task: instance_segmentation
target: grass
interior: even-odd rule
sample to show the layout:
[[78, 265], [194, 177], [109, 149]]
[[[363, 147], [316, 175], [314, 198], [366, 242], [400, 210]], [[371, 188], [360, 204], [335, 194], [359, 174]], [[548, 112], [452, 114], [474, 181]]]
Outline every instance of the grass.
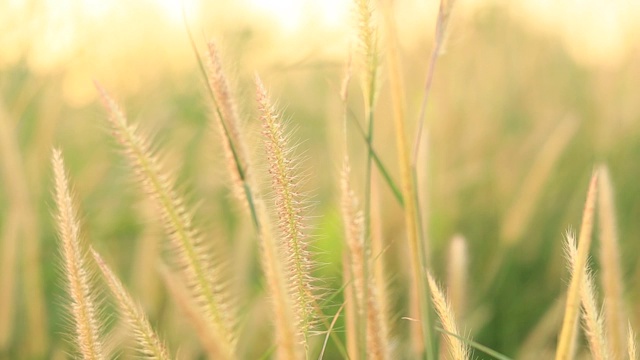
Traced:
[[[404, 47], [391, 1], [377, 4], [357, 0], [353, 27], [359, 44], [338, 68], [306, 70], [298, 77], [261, 66], [229, 72], [234, 61], [218, 42], [191, 41], [200, 70], [189, 74], [184, 88], [147, 89], [119, 103], [100, 83], [95, 86], [103, 107], [86, 111], [65, 109], [71, 120], [51, 126], [45, 92], [31, 98], [6, 96], [7, 108], [0, 108], [0, 159], [2, 163], [0, 286], [0, 358], [109, 358], [318, 359], [555, 358], [635, 359], [636, 297], [637, 264], [631, 256], [639, 247], [630, 240], [638, 231], [638, 142], [640, 109], [623, 86], [609, 83], [612, 93], [587, 102], [589, 82], [605, 81], [571, 62], [562, 51], [517, 30], [505, 34], [500, 26], [518, 27], [501, 18], [480, 18], [465, 24], [479, 33], [470, 46], [456, 26], [453, 1], [440, 4], [433, 41], [417, 51]], [[620, 105], [616, 116], [630, 118], [613, 125], [599, 119]], [[569, 231], [562, 251], [562, 233], [578, 223], [583, 208], [577, 243]], [[0, 83], [7, 94], [25, 80], [7, 78]], [[539, 64], [527, 62], [543, 48], [551, 54]], [[519, 44], [516, 55], [497, 45], [497, 40]], [[149, 137], [150, 120], [157, 134]], [[637, 76], [630, 64], [628, 77]], [[560, 97], [562, 106], [549, 101]], [[543, 71], [554, 81], [538, 76]], [[42, 134], [55, 127], [55, 135]]]

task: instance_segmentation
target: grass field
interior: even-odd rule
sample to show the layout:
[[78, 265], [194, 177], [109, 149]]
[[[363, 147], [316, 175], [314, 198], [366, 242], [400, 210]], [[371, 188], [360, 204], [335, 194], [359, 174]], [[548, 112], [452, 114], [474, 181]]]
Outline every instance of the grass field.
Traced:
[[[88, 29], [72, 54], [38, 60], [36, 55], [46, 38], [23, 44], [0, 60], [0, 359], [126, 358], [327, 359], [509, 358], [513, 359], [634, 358], [632, 332], [640, 323], [640, 269], [635, 255], [640, 251], [640, 160], [640, 58], [630, 30], [628, 50], [592, 55], [557, 34], [528, 26], [505, 5], [474, 6], [446, 3], [428, 8], [405, 0], [392, 9], [387, 2], [356, 1], [340, 26], [349, 30], [333, 38], [328, 30], [300, 30], [303, 40], [265, 20], [252, 25], [240, 9], [229, 4], [229, 18], [213, 11], [214, 26], [202, 20], [211, 9], [204, 8], [197, 22], [187, 15], [188, 33], [181, 14], [156, 31], [159, 20], [128, 28], [122, 17], [110, 18], [119, 31], [99, 33], [101, 21], [83, 18]], [[16, 42], [20, 30], [0, 35], [0, 44]], [[32, 2], [33, 20], [48, 7]], [[31, 23], [17, 16], [6, 24]], [[623, 42], [612, 37], [605, 44]]]

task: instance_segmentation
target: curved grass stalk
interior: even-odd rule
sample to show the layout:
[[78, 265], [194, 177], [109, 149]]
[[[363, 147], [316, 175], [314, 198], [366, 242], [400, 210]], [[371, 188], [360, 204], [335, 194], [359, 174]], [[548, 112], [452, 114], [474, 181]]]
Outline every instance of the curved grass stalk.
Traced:
[[100, 86], [96, 84], [105, 106], [109, 112], [109, 121], [115, 136], [124, 148], [129, 161], [136, 173], [143, 188], [155, 201], [156, 205], [161, 211], [166, 231], [169, 236], [172, 249], [193, 296], [197, 301], [213, 332], [212, 337], [216, 342], [223, 358], [233, 358], [235, 353], [236, 333], [236, 312], [226, 285], [226, 279], [222, 276], [221, 265], [211, 257], [207, 248], [192, 225], [192, 215], [185, 209], [183, 200], [176, 193], [168, 175], [162, 172], [159, 161], [153, 156], [147, 141], [137, 133], [135, 127], [128, 125], [124, 114], [117, 105]]
[[103, 342], [100, 335], [101, 331], [97, 313], [97, 303], [95, 295], [91, 288], [90, 275], [83, 249], [81, 245], [79, 225], [71, 196], [60, 150], [54, 150], [52, 159], [55, 181], [55, 200], [58, 210], [56, 221], [61, 242], [64, 262], [64, 272], [67, 277], [68, 293], [72, 300], [70, 307], [75, 329], [75, 340], [79, 352], [83, 359], [90, 360], [107, 359]]
[[152, 359], [165, 360], [170, 359], [169, 353], [165, 346], [153, 329], [140, 306], [133, 300], [118, 278], [113, 273], [109, 267], [95, 250], [91, 248], [91, 252], [109, 287], [116, 299], [116, 303], [122, 315], [133, 331], [136, 345], [141, 353], [145, 358]]

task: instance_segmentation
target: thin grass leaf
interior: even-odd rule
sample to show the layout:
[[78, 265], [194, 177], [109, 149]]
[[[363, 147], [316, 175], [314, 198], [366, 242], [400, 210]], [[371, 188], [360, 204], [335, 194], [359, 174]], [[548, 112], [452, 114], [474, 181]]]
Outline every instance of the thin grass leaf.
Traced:
[[483, 352], [486, 354], [491, 356], [499, 360], [512, 360], [511, 358], [496, 351], [484, 345], [478, 343], [470, 339], [463, 337], [458, 334], [449, 332], [440, 327], [436, 326], [435, 329], [440, 332], [447, 335], [457, 338], [468, 346], [474, 348]]
[[321, 360], [324, 358], [324, 354], [331, 334], [334, 327], [338, 319], [340, 314], [345, 306], [344, 302], [340, 307], [336, 313], [333, 318], [330, 326], [328, 330], [327, 331], [320, 354], [318, 359]]

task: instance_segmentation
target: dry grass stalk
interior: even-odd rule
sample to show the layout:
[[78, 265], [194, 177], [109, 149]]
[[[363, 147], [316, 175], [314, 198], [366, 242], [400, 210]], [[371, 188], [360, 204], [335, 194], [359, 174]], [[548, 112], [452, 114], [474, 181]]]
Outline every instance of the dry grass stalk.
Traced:
[[529, 222], [534, 214], [535, 209], [543, 189], [553, 170], [555, 165], [569, 142], [577, 130], [577, 122], [574, 118], [570, 117], [559, 123], [552, 133], [547, 141], [543, 145], [523, 183], [519, 191], [511, 208], [507, 211], [505, 220], [501, 229], [501, 237], [505, 244], [511, 246], [516, 244], [528, 229]]
[[165, 345], [154, 331], [142, 309], [131, 297], [120, 281], [115, 275], [97, 252], [92, 249], [92, 254], [116, 300], [116, 304], [125, 320], [133, 331], [136, 346], [143, 357], [151, 359], [169, 359], [170, 357]]
[[355, 288], [353, 280], [349, 253], [345, 252], [343, 254], [343, 278], [345, 307], [345, 322], [346, 334], [347, 348], [349, 359], [360, 359], [360, 350], [358, 344], [359, 339], [358, 334], [358, 312], [356, 303]]
[[424, 268], [424, 247], [418, 235], [418, 218], [416, 198], [416, 186], [410, 161], [408, 140], [406, 134], [405, 97], [403, 89], [402, 78], [397, 45], [395, 22], [389, 7], [384, 11], [387, 28], [387, 33], [389, 80], [390, 84], [396, 137], [396, 143], [398, 155], [398, 162], [400, 167], [402, 192], [404, 202], [405, 220], [405, 227], [409, 248], [412, 279], [412, 299], [417, 306], [411, 307], [418, 312], [413, 312], [410, 316], [421, 321], [413, 322], [411, 326], [415, 349], [420, 351], [427, 345], [427, 352], [431, 351], [429, 311], [426, 299], [428, 295], [424, 286], [424, 278], [422, 269]]
[[414, 169], [420, 153], [421, 140], [423, 136], [423, 130], [425, 121], [426, 109], [428, 102], [438, 57], [444, 53], [445, 46], [445, 42], [448, 36], [448, 27], [451, 14], [454, 6], [455, 0], [441, 0], [436, 23], [434, 46], [431, 53], [426, 77], [418, 120], [418, 124], [414, 141], [412, 162]]
[[136, 297], [148, 314], [156, 314], [159, 309], [162, 300], [161, 285], [156, 266], [160, 253], [164, 230], [161, 223], [156, 220], [160, 217], [156, 209], [150, 201], [144, 203], [140, 212], [143, 221], [146, 225], [136, 245], [133, 262], [135, 270], [131, 272], [131, 277], [132, 291]]
[[627, 351], [629, 360], [636, 360], [637, 358], [636, 341], [635, 334], [630, 323], [629, 322], [627, 333], [628, 333], [627, 344]]
[[355, 289], [356, 303], [360, 317], [363, 316], [365, 309], [365, 288], [369, 285], [364, 272], [365, 267], [364, 263], [368, 255], [364, 252], [364, 221], [362, 212], [358, 208], [357, 200], [349, 185], [350, 169], [347, 157], [345, 158], [341, 176], [340, 186], [341, 190], [341, 209], [345, 232], [345, 240], [348, 250], [351, 272]]
[[[13, 128], [8, 114], [0, 103], [0, 164], [8, 200], [18, 222], [18, 237], [21, 237], [22, 248], [21, 255], [23, 283], [22, 287], [24, 295], [24, 307], [26, 311], [26, 331], [30, 334], [26, 338], [28, 356], [39, 358], [44, 356], [48, 346], [47, 325], [47, 317], [44, 300], [40, 248], [40, 239], [37, 213], [32, 200], [32, 190], [29, 186], [25, 162], [18, 146], [16, 133]], [[3, 288], [3, 292], [7, 291], [6, 298], [7, 312], [11, 313], [15, 311], [13, 300], [16, 294], [12, 294], [12, 290]], [[8, 277], [17, 275], [16, 271], [2, 272], [5, 284], [11, 282]], [[13, 330], [9, 330], [2, 337], [11, 337]], [[17, 269], [7, 267], [8, 271]], [[8, 327], [9, 323], [1, 326]]]
[[580, 297], [584, 274], [584, 269], [586, 265], [590, 247], [593, 227], [595, 206], [597, 194], [598, 172], [596, 171], [592, 176], [590, 183], [584, 208], [574, 269], [568, 291], [564, 317], [558, 345], [556, 352], [556, 360], [568, 360], [571, 356], [572, 339], [574, 338], [580, 305]]
[[97, 317], [97, 301], [91, 287], [90, 276], [84, 249], [81, 244], [79, 225], [71, 196], [60, 150], [54, 150], [52, 160], [55, 179], [55, 200], [58, 210], [56, 221], [61, 242], [64, 262], [64, 272], [67, 277], [68, 293], [72, 300], [70, 306], [75, 328], [75, 339], [79, 352], [84, 359], [103, 359], [107, 358], [100, 335], [100, 327]]
[[286, 275], [281, 263], [282, 251], [275, 239], [268, 213], [264, 204], [260, 201], [255, 202], [261, 226], [260, 233], [261, 262], [272, 304], [276, 336], [278, 359], [304, 359], [304, 351], [305, 335], [303, 329], [299, 328], [300, 320], [296, 318], [288, 292]]
[[549, 309], [545, 313], [527, 336], [521, 346], [516, 357], [518, 359], [541, 359], [541, 351], [552, 342], [556, 342], [557, 331], [562, 321], [566, 299], [563, 297], [556, 299]]
[[240, 124], [240, 119], [238, 113], [237, 106], [234, 100], [226, 77], [223, 71], [218, 49], [214, 42], [208, 43], [207, 64], [207, 72], [208, 83], [214, 98], [214, 102], [217, 109], [217, 119], [216, 124], [218, 129], [221, 134], [223, 149], [225, 156], [227, 165], [232, 181], [232, 190], [235, 196], [241, 201], [244, 206], [249, 206], [250, 201], [247, 197], [244, 186], [245, 182], [249, 175], [249, 160], [247, 155], [246, 146], [241, 133], [239, 130]]
[[349, 184], [350, 170], [348, 157], [345, 159], [341, 179], [341, 207], [345, 230], [345, 238], [348, 249], [351, 272], [355, 290], [357, 310], [360, 317], [366, 317], [366, 321], [360, 323], [366, 324], [364, 334], [365, 341], [368, 357], [374, 359], [389, 359], [389, 349], [387, 327], [377, 302], [375, 278], [374, 273], [365, 274], [365, 262], [372, 268], [371, 254], [365, 253], [364, 242], [364, 221], [362, 212], [358, 210], [358, 203], [356, 197]]
[[393, 357], [394, 347], [392, 341], [392, 328], [391, 314], [393, 294], [389, 289], [389, 271], [386, 265], [386, 255], [388, 248], [384, 240], [382, 228], [383, 220], [381, 213], [377, 177], [372, 178], [371, 205], [371, 262], [371, 267], [373, 272], [374, 282], [374, 294], [379, 311], [381, 332], [387, 343], [387, 353], [389, 357]]
[[12, 340], [15, 318], [15, 300], [17, 260], [19, 221], [17, 214], [11, 212], [4, 220], [2, 236], [0, 239], [2, 248], [0, 252], [1, 259], [0, 266], [0, 289], [3, 289], [0, 293], [0, 350], [7, 350]]
[[227, 280], [223, 275], [221, 263], [212, 258], [210, 251], [197, 231], [192, 225], [192, 215], [184, 206], [184, 201], [174, 190], [175, 186], [167, 173], [163, 172], [158, 159], [152, 155], [148, 141], [137, 133], [136, 128], [128, 124], [123, 112], [101, 87], [97, 85], [105, 106], [109, 112], [109, 120], [115, 136], [122, 145], [133, 169], [136, 173], [143, 188], [154, 201], [161, 212], [166, 231], [170, 238], [170, 245], [192, 295], [199, 305], [201, 314], [211, 324], [212, 336], [215, 340], [223, 358], [233, 358], [235, 353], [236, 337], [236, 311], [227, 284]]
[[455, 235], [451, 241], [449, 249], [449, 256], [447, 278], [448, 297], [453, 311], [459, 318], [464, 316], [466, 303], [467, 293], [468, 258], [468, 254], [466, 240], [462, 235]]
[[585, 273], [582, 278], [581, 293], [582, 313], [584, 328], [593, 358], [597, 360], [603, 360], [611, 358], [604, 332], [604, 326], [602, 317], [599, 312], [599, 307], [596, 299], [595, 286], [590, 268], [586, 264], [582, 269], [576, 268], [577, 252], [574, 235], [570, 233], [566, 237], [566, 251], [571, 273], [575, 274], [579, 272]]
[[604, 296], [605, 324], [610, 345], [615, 358], [620, 358], [626, 351], [625, 337], [624, 333], [626, 316], [623, 298], [623, 287], [618, 244], [618, 238], [615, 214], [614, 192], [607, 166], [602, 165], [598, 168], [600, 174], [598, 208], [598, 212], [600, 235], [600, 248], [601, 280]]
[[307, 335], [314, 321], [315, 304], [316, 298], [313, 285], [315, 281], [312, 275], [313, 266], [309, 249], [309, 237], [306, 231], [305, 218], [303, 214], [304, 208], [304, 201], [299, 188], [300, 175], [296, 171], [296, 164], [292, 158], [292, 151], [280, 116], [270, 102], [268, 95], [260, 79], [256, 76], [257, 98], [263, 131], [264, 141], [272, 187], [275, 199], [275, 209], [278, 213], [280, 234], [284, 240], [284, 259], [288, 282], [288, 291], [293, 300], [293, 304], [302, 329]]
[[212, 359], [224, 358], [225, 354], [219, 346], [217, 340], [212, 337], [213, 332], [210, 328], [211, 326], [206, 319], [201, 316], [198, 304], [195, 303], [189, 290], [177, 275], [173, 274], [165, 265], [160, 265], [159, 270], [162, 279], [171, 298], [176, 304], [180, 311], [188, 320], [190, 325], [193, 326], [199, 341], [208, 357]]
[[[450, 306], [445, 297], [445, 296], [430, 273], [427, 274], [428, 282], [432, 296], [434, 307], [441, 321], [444, 330], [449, 333], [457, 335], [460, 335], [456, 325], [455, 318]], [[469, 350], [462, 340], [451, 335], [445, 334], [449, 347], [450, 357], [455, 360], [464, 360], [469, 359]]]

